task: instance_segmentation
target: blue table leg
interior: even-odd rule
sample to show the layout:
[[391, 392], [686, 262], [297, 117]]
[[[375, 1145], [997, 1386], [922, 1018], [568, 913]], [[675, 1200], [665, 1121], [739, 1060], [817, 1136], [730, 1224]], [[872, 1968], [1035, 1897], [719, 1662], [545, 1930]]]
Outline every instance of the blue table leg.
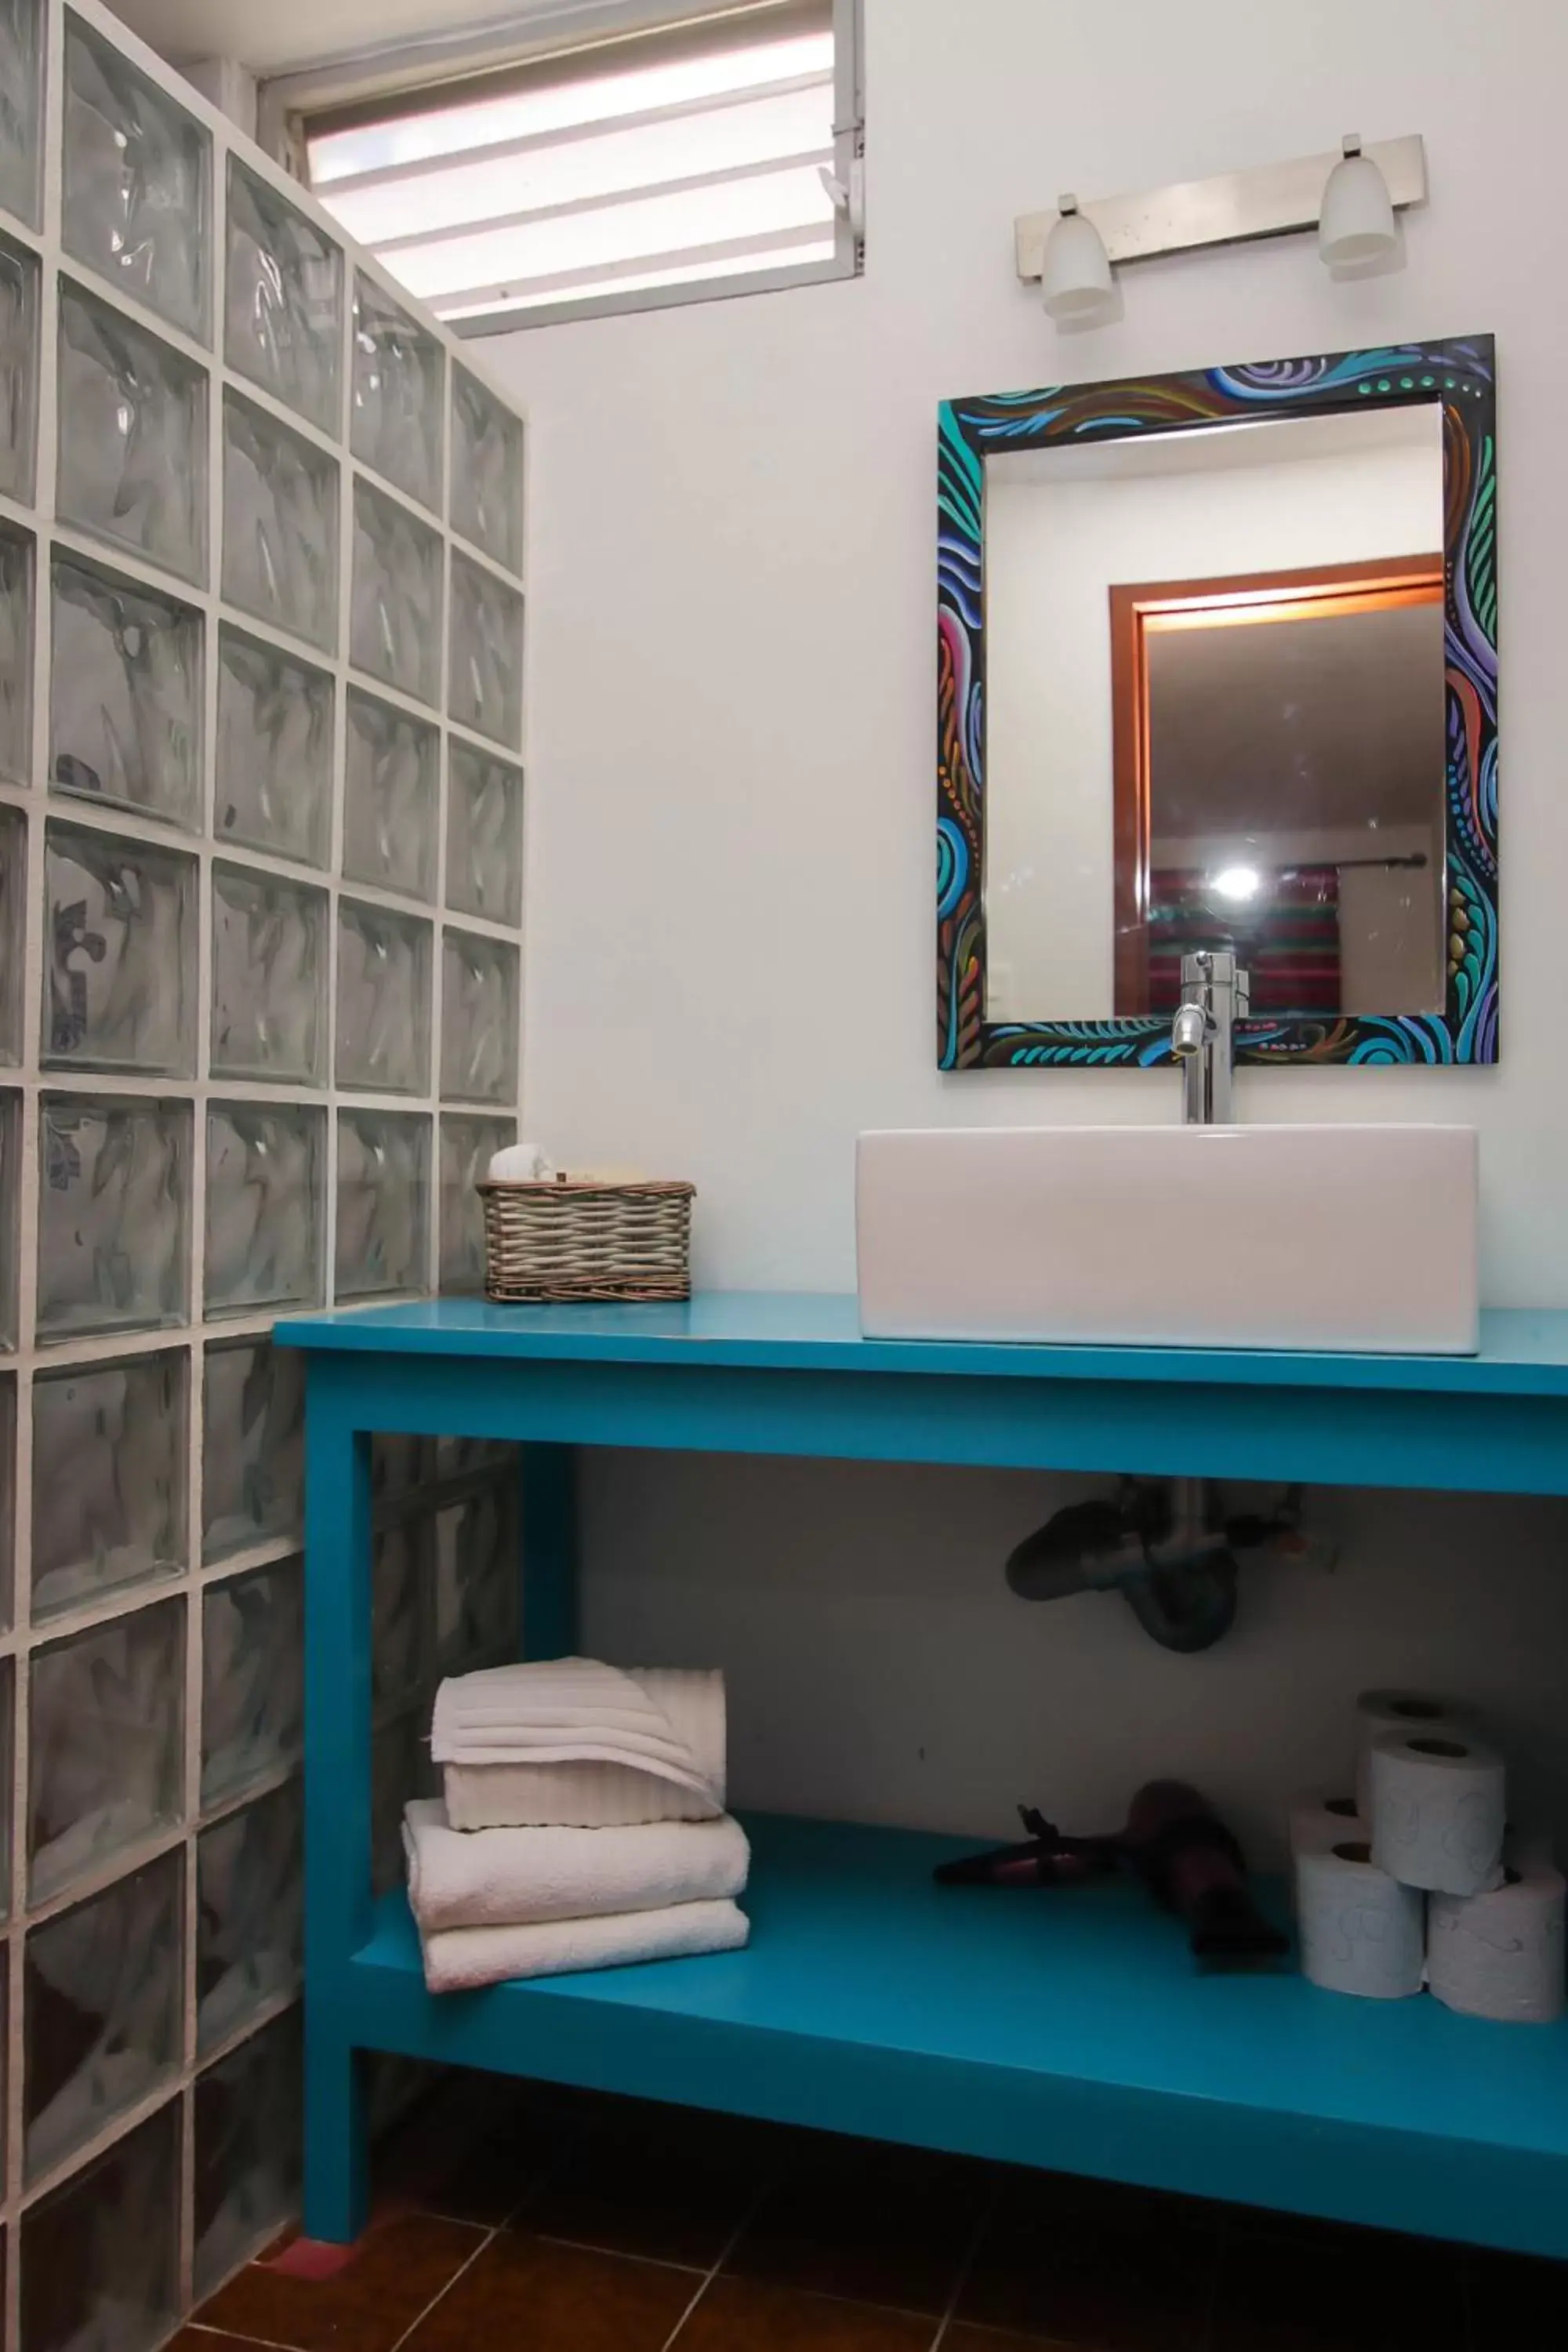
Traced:
[[348, 1962], [368, 1938], [372, 1926], [371, 1488], [369, 1433], [356, 1426], [352, 1366], [310, 1359], [307, 1387], [305, 1804], [307, 1955], [304, 2228], [310, 2236], [344, 2244], [357, 2237], [365, 2221], [367, 2134], [363, 2080], [348, 1990]]
[[577, 1558], [576, 1449], [571, 1445], [527, 1444], [521, 1446], [521, 1654], [533, 1661], [573, 1655], [577, 1642]]

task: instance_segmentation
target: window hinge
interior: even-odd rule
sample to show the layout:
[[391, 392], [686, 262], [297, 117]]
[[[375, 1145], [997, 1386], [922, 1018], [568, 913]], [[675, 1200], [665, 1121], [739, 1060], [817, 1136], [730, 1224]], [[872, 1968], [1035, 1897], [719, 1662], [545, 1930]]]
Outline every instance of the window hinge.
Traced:
[[837, 212], [845, 217], [854, 236], [858, 240], [865, 236], [865, 167], [863, 160], [858, 157], [849, 162], [847, 184], [826, 165], [818, 165], [818, 176]]

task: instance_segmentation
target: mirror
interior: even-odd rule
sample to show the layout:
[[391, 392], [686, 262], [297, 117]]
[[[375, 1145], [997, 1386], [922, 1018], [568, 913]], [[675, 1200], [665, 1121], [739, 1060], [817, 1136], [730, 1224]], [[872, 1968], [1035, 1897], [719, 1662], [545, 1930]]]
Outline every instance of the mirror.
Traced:
[[1496, 805], [1495, 445], [1490, 343], [1475, 341], [952, 404], [942, 414], [939, 1055], [944, 1066], [1147, 1063], [1163, 1058], [1184, 953], [1231, 948], [1252, 976], [1251, 1018], [1238, 1038], [1238, 1061], [1478, 1061], [1496, 1058]]

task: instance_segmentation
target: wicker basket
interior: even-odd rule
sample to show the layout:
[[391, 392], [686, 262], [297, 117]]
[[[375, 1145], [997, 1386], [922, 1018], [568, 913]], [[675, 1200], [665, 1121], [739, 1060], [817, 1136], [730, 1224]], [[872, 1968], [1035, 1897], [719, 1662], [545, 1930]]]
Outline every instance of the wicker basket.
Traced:
[[485, 1224], [487, 1262], [486, 1296], [498, 1302], [581, 1301], [683, 1301], [691, 1295], [689, 1252], [693, 1184], [682, 1181], [598, 1182], [559, 1177], [552, 1181], [483, 1180], [479, 1183]]

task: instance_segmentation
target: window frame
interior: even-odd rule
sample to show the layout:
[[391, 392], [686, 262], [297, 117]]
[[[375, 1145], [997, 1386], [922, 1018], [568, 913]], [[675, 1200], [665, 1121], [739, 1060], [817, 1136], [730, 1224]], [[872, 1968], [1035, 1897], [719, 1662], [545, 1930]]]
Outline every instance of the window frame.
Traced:
[[[647, 41], [647, 56], [709, 26], [788, 12], [793, 0], [710, 0], [706, 7], [675, 0], [542, 0], [522, 20], [360, 53], [261, 82], [258, 97], [258, 139], [277, 162], [309, 187], [307, 130], [425, 107], [465, 80], [560, 67], [565, 79], [574, 62], [626, 43]], [[855, 278], [864, 268], [863, 174], [864, 143], [863, 0], [826, 0], [834, 34], [833, 173], [847, 197], [835, 205], [833, 257], [599, 295], [585, 293], [518, 309], [500, 309], [442, 321], [449, 332], [468, 341], [566, 321], [663, 309]]]

